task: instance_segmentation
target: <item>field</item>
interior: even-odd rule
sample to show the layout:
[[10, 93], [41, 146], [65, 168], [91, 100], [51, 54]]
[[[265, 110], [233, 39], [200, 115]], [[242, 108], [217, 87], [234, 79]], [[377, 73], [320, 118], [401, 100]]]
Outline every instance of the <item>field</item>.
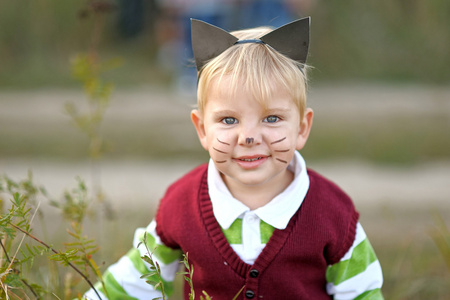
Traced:
[[[64, 199], [64, 191], [74, 188], [77, 175], [85, 180], [92, 195], [100, 186], [106, 201], [92, 203], [83, 229], [101, 245], [95, 258], [103, 270], [130, 249], [134, 229], [149, 222], [167, 185], [194, 166], [207, 160], [207, 155], [200, 146], [189, 119], [194, 97], [172, 91], [169, 86], [176, 80], [179, 45], [182, 30], [171, 8], [158, 7], [165, 1], [32, 0], [0, 2], [0, 171], [18, 182], [31, 170], [35, 182], [45, 187], [52, 198]], [[312, 65], [309, 105], [316, 111], [310, 139], [302, 153], [308, 165], [335, 181], [349, 193], [361, 214], [361, 221], [381, 261], [385, 280], [383, 291], [386, 299], [448, 299], [450, 290], [450, 90], [449, 86], [450, 2], [437, 0], [421, 1], [380, 0], [363, 2], [362, 1], [291, 1], [305, 4], [295, 13], [312, 18], [310, 53], [308, 63]], [[86, 97], [73, 75], [79, 69], [86, 80], [94, 70], [94, 81], [101, 79], [111, 82], [115, 88], [98, 132], [89, 132], [103, 139], [91, 142], [65, 110], [69, 104], [81, 112], [88, 112]], [[64, 283], [78, 278], [65, 276], [64, 268], [48, 268], [48, 259], [36, 259], [34, 269], [21, 271], [63, 299], [69, 299], [88, 288], [82, 283], [70, 291]], [[34, 232], [58, 249], [64, 249], [69, 225], [47, 199], [40, 199], [43, 216], [33, 222]], [[145, 2], [145, 7], [124, 19], [125, 4]], [[88, 57], [101, 59], [90, 60], [90, 70], [80, 61], [74, 63], [74, 57]], [[133, 33], [125, 32], [127, 20], [140, 28]], [[7, 203], [0, 193], [0, 211], [4, 212]], [[102, 152], [94, 165], [90, 159]], [[1, 251], [0, 260], [4, 261], [5, 255]], [[141, 17], [144, 23], [134, 23]], [[45, 299], [57, 299], [52, 294]]]
[[[349, 84], [315, 86], [311, 88], [310, 105], [316, 112], [312, 135], [304, 153], [308, 165], [335, 181], [349, 193], [361, 214], [361, 221], [378, 255], [384, 271], [385, 282], [383, 290], [386, 299], [447, 299], [450, 291], [450, 270], [446, 263], [449, 258], [439, 251], [436, 241], [447, 234], [441, 222], [448, 227], [450, 218], [450, 140], [447, 135], [450, 130], [450, 89], [441, 87]], [[99, 172], [93, 173], [87, 157], [87, 139], [77, 131], [63, 110], [66, 102], [83, 103], [83, 94], [77, 91], [50, 89], [0, 93], [0, 172], [18, 180], [26, 177], [27, 171], [32, 170], [36, 182], [46, 187], [51, 195], [59, 198], [64, 190], [74, 186], [76, 176], [81, 176], [89, 185], [95, 180], [99, 179], [111, 210], [102, 210], [85, 224], [86, 231], [102, 246], [97, 258], [106, 266], [115, 261], [130, 248], [134, 228], [147, 225], [153, 215], [158, 201], [168, 184], [195, 165], [206, 160], [206, 155], [201, 149], [189, 119], [193, 98], [162, 89], [147, 87], [115, 91], [104, 119], [102, 134], [108, 142], [107, 150], [100, 162]], [[42, 206], [52, 245], [61, 245], [65, 238], [62, 222], [52, 207], [43, 201]]]

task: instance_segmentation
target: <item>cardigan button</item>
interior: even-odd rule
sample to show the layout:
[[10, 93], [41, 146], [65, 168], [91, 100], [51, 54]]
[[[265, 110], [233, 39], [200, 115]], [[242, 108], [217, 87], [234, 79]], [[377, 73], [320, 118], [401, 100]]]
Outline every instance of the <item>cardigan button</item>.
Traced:
[[247, 290], [245, 293], [246, 298], [252, 299], [253, 297], [254, 299], [255, 293], [251, 290]]
[[251, 269], [249, 273], [250, 277], [254, 278], [258, 277], [259, 273], [259, 271], [255, 269]]

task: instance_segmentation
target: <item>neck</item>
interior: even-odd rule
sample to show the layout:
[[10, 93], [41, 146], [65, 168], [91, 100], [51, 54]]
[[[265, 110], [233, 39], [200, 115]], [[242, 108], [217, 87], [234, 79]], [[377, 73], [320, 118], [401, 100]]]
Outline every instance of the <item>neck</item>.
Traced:
[[246, 185], [240, 184], [235, 180], [222, 175], [222, 177], [225, 183], [233, 197], [241, 202], [252, 210], [254, 210], [267, 204], [275, 197], [287, 188], [294, 178], [294, 175], [291, 171], [287, 170], [285, 172], [265, 183], [257, 185]]

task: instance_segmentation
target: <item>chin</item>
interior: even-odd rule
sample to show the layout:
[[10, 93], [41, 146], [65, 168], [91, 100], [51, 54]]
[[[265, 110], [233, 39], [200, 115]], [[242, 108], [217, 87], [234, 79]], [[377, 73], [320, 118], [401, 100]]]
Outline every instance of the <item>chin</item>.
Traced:
[[268, 182], [270, 180], [267, 178], [254, 178], [257, 176], [251, 175], [249, 176], [233, 178], [233, 180], [240, 183], [240, 184], [249, 186], [253, 187], [260, 186]]

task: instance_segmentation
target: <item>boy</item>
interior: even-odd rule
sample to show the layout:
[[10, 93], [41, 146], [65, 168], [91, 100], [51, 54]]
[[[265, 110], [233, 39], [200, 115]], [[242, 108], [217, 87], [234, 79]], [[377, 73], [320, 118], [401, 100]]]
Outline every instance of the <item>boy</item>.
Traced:
[[[160, 264], [165, 287], [169, 294], [182, 253], [188, 253], [189, 263], [194, 266], [193, 285], [198, 296], [205, 290], [214, 299], [231, 299], [239, 293], [238, 299], [383, 299], [380, 289], [382, 284], [381, 268], [358, 220], [358, 215], [349, 197], [335, 185], [312, 170], [306, 169], [305, 162], [299, 152], [307, 141], [313, 121], [313, 111], [306, 107], [306, 59], [309, 41], [309, 18], [305, 18], [276, 29], [260, 28], [229, 33], [201, 21], [192, 20], [192, 34], [194, 54], [199, 73], [198, 90], [198, 109], [192, 110], [191, 117], [201, 144], [211, 154], [209, 164], [198, 167], [173, 184], [161, 201], [156, 217], [146, 229], [140, 229], [136, 232], [134, 244], [138, 246], [146, 231], [149, 250], [157, 247], [152, 257]], [[138, 277], [148, 272], [140, 256], [147, 254], [143, 246], [132, 250], [117, 263], [109, 268], [104, 277], [109, 299], [150, 299], [162, 295]], [[92, 290], [85, 295], [90, 299], [97, 299]], [[189, 289], [185, 284], [185, 299]], [[99, 292], [106, 294], [100, 286]]]

